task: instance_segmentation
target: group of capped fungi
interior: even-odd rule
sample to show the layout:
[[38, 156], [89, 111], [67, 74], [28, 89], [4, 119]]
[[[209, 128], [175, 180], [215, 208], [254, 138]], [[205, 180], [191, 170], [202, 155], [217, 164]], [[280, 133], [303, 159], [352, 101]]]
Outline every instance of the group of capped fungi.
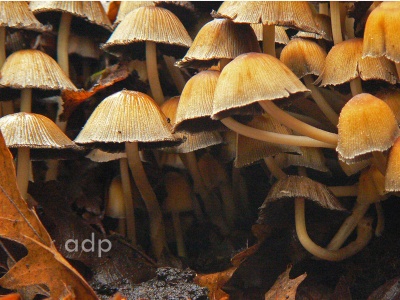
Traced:
[[[51, 234], [57, 226], [57, 205], [67, 208], [102, 238], [117, 237], [145, 255], [157, 266], [189, 267], [199, 273], [218, 272], [228, 268], [233, 255], [253, 245], [259, 247], [236, 270], [226, 285], [221, 286], [226, 299], [261, 299], [289, 263], [294, 267], [293, 273], [309, 273], [309, 289], [299, 287], [298, 299], [328, 299], [339, 282], [345, 281], [354, 298], [365, 298], [386, 281], [399, 275], [397, 220], [400, 207], [396, 203], [400, 186], [400, 91], [397, 86], [400, 72], [400, 44], [397, 39], [400, 31], [400, 4], [395, 2], [230, 2], [128, 1], [105, 3], [93, 1], [77, 2], [16, 2], [0, 1], [0, 130], [14, 158], [18, 189], [29, 207], [46, 215], [45, 202], [53, 201]], [[67, 254], [63, 248], [69, 233], [55, 243], [62, 254]], [[371, 247], [381, 252], [374, 258]]]

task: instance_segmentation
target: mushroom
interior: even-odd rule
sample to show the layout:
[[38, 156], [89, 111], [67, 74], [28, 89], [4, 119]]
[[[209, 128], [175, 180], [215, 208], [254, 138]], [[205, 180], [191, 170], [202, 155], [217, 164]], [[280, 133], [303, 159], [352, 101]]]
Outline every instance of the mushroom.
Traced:
[[161, 51], [167, 52], [171, 55], [180, 55], [183, 50], [190, 47], [192, 40], [178, 18], [167, 9], [151, 6], [145, 6], [136, 9], [127, 14], [123, 20], [117, 27], [107, 42], [103, 44], [102, 49], [108, 52], [116, 55], [141, 56], [145, 53], [146, 59], [147, 71], [152, 95], [157, 104], [161, 105], [164, 100], [163, 92], [160, 84], [157, 66], [157, 59], [156, 44], [158, 44]]
[[124, 149], [127, 155], [128, 164], [135, 182], [145, 203], [148, 212], [150, 223], [150, 238], [154, 255], [158, 260], [166, 247], [165, 229], [163, 222], [161, 210], [155, 194], [149, 182], [145, 171], [139, 156], [139, 147], [163, 147], [175, 145], [182, 142], [172, 135], [172, 129], [165, 116], [153, 99], [145, 94], [136, 91], [122, 90], [104, 99], [96, 108], [75, 140], [77, 144], [91, 145], [106, 150], [111, 150]]
[[118, 225], [117, 232], [123, 236], [126, 236], [126, 212], [123, 189], [121, 179], [120, 177], [114, 177], [111, 182], [107, 194], [107, 200], [105, 210], [105, 215], [118, 220]]

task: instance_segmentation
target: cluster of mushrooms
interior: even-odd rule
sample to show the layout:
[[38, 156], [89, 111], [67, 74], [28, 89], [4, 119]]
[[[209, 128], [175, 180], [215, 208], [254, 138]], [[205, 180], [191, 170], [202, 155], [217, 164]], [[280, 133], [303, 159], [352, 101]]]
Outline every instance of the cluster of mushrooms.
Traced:
[[[296, 231], [300, 242], [314, 257], [336, 261], [348, 258], [364, 248], [374, 235], [380, 235], [384, 228], [384, 216], [380, 202], [399, 191], [400, 165], [397, 160], [399, 150], [400, 92], [395, 86], [399, 80], [400, 47], [395, 38], [399, 30], [391, 21], [400, 17], [400, 4], [393, 2], [373, 3], [367, 12], [363, 38], [355, 38], [353, 20], [346, 15], [345, 4], [338, 2], [321, 2], [315, 5], [305, 2], [224, 2], [211, 18], [195, 32], [193, 40], [177, 16], [157, 2], [121, 2], [113, 25], [100, 2], [14, 2], [0, 1], [0, 61], [1, 111], [0, 128], [8, 147], [15, 150], [17, 181], [22, 195], [31, 206], [34, 202], [28, 193], [32, 159], [47, 159], [46, 181], [58, 179], [59, 159], [79, 158], [88, 149], [94, 149], [87, 157], [97, 161], [119, 160], [120, 175], [112, 180], [105, 205], [110, 216], [121, 219], [118, 231], [133, 244], [137, 244], [134, 190], [138, 191], [147, 211], [152, 255], [158, 260], [168, 248], [164, 216], [172, 215], [177, 255], [185, 256], [184, 232], [180, 223], [180, 212], [192, 211], [197, 219], [211, 221], [226, 233], [233, 229], [239, 212], [245, 210], [248, 200], [239, 169], [259, 162], [266, 165], [273, 184], [260, 211], [260, 220], [264, 220], [269, 208], [278, 200], [292, 198], [294, 202]], [[149, 87], [147, 93], [124, 89], [105, 98], [95, 109], [78, 135], [72, 140], [66, 135], [67, 121], [59, 120], [63, 109], [60, 91], [77, 91], [77, 76], [70, 72], [69, 52], [91, 53], [86, 57], [129, 61], [132, 68]], [[312, 200], [326, 209], [343, 210], [340, 197], [355, 198], [352, 212], [326, 247], [319, 246], [309, 237], [306, 227], [305, 200]], [[160, 202], [149, 181], [142, 160], [146, 151], [151, 152], [159, 164], [171, 164], [189, 173], [190, 180], [180, 172], [168, 172], [163, 181], [168, 196]], [[327, 151], [334, 155], [344, 174], [358, 178], [356, 185], [328, 186], [318, 182], [318, 176], [308, 176], [309, 169], [327, 173], [332, 172], [325, 163]], [[35, 44], [6, 51], [6, 40], [22, 31], [40, 32]], [[33, 113], [38, 97], [59, 106], [54, 121], [44, 115]], [[57, 53], [47, 54], [37, 47], [45, 33], [57, 35]], [[165, 98], [159, 71], [161, 67], [180, 94]], [[365, 215], [372, 204], [376, 207], [377, 224], [373, 229], [371, 217]], [[209, 150], [219, 146], [226, 160], [222, 163]], [[374, 94], [363, 92], [368, 80], [375, 84]], [[92, 72], [82, 63], [82, 76], [86, 79]], [[298, 174], [287, 174], [285, 168], [296, 166]], [[358, 237], [349, 243], [348, 238], [356, 228]], [[288, 28], [295, 32], [290, 40], [286, 32]], [[184, 8], [191, 3], [170, 3]]]

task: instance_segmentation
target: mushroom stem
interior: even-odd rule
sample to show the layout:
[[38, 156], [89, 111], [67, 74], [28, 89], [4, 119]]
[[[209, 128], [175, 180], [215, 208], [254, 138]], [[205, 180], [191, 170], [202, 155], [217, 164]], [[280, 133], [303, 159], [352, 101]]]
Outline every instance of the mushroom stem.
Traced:
[[189, 152], [187, 153], [180, 153], [179, 155], [182, 161], [189, 172], [192, 178], [194, 186], [193, 188], [195, 193], [199, 194], [202, 200], [205, 209], [208, 216], [214, 224], [218, 225], [222, 231], [227, 232], [227, 227], [224, 221], [221, 217], [221, 211], [219, 203], [219, 199], [207, 188], [199, 170], [195, 153], [193, 152]]
[[288, 112], [288, 114], [312, 126], [322, 128], [327, 126], [323, 124], [319, 121], [310, 116], [308, 116], [293, 112]]
[[322, 14], [329, 16], [329, 7], [328, 2], [319, 2], [319, 13]]
[[182, 228], [180, 220], [179, 212], [175, 211], [171, 212], [173, 224], [175, 236], [178, 256], [182, 257], [186, 257], [186, 250], [184, 241]]
[[264, 161], [271, 173], [275, 178], [279, 179], [283, 179], [287, 177], [287, 175], [278, 165], [272, 156], [269, 156], [264, 158]]
[[266, 54], [268, 54], [274, 57], [276, 57], [275, 44], [275, 25], [273, 25], [263, 24], [263, 52]]
[[118, 219], [118, 224], [117, 231], [120, 235], [125, 237], [126, 235], [126, 219], [122, 218], [124, 219]]
[[69, 78], [69, 64], [68, 49], [69, 43], [70, 29], [72, 18], [72, 14], [63, 12], [61, 15], [61, 19], [60, 21], [57, 39], [57, 61], [61, 68]]
[[319, 246], [312, 241], [308, 234], [306, 229], [305, 212], [305, 199], [300, 197], [295, 199], [295, 217], [296, 231], [300, 242], [306, 250], [315, 256], [321, 259], [332, 261], [340, 261], [345, 259], [357, 253], [363, 249], [369, 242], [372, 237], [372, 227], [370, 219], [364, 218], [358, 225], [357, 235], [357, 239], [349, 244], [345, 247], [338, 250], [328, 250]]
[[6, 59], [6, 27], [2, 26], [1, 28], [0, 26], [0, 68], [2, 67]]
[[131, 241], [132, 245], [136, 245], [136, 228], [135, 219], [134, 208], [131, 190], [129, 173], [128, 164], [127, 158], [120, 158], [120, 171], [121, 179], [125, 208], [126, 224], [126, 228], [127, 238]]
[[159, 78], [157, 63], [157, 57], [156, 42], [146, 41], [146, 64], [149, 83], [152, 95], [157, 104], [160, 105], [164, 102], [164, 97]]
[[28, 196], [28, 188], [30, 169], [30, 149], [27, 147], [20, 147], [19, 149], [18, 147], [17, 160], [17, 184], [20, 191], [21, 195], [24, 200], [27, 200]]
[[166, 64], [168, 70], [177, 89], [179, 93], [182, 93], [182, 91], [186, 83], [186, 82], [179, 68], [174, 65], [175, 64], [175, 60], [173, 57], [169, 56], [163, 55], [164, 60]]
[[386, 157], [384, 155], [381, 151], [374, 151], [372, 152], [373, 160], [374, 164], [381, 173], [384, 177], [385, 176], [387, 163]]
[[32, 89], [30, 88], [25, 88], [21, 90], [21, 96], [20, 111], [22, 112], [26, 112], [30, 113], [31, 112], [32, 102]]
[[340, 1], [330, 1], [331, 22], [332, 31], [333, 39], [335, 45], [343, 41], [341, 25]]
[[312, 75], [308, 74], [303, 77], [303, 79], [307, 88], [312, 91], [311, 96], [315, 102], [321, 110], [333, 125], [337, 126], [339, 118], [337, 114], [332, 108], [323, 96], [318, 89], [313, 83]]
[[322, 130], [307, 124], [291, 116], [277, 106], [271, 101], [266, 100], [264, 101], [260, 101], [258, 102], [267, 113], [274, 118], [286, 126], [297, 132], [317, 140], [333, 145], [336, 147], [338, 139], [338, 135], [337, 134]]
[[136, 142], [125, 142], [125, 149], [127, 156], [128, 163], [136, 185], [142, 197], [149, 215], [150, 227], [150, 237], [153, 253], [158, 260], [162, 256], [163, 250], [167, 247], [164, 224], [163, 222], [161, 210], [155, 194], [150, 184], [139, 156], [138, 143]]
[[371, 205], [368, 203], [361, 203], [357, 201], [354, 207], [351, 215], [345, 220], [336, 234], [332, 239], [328, 245], [326, 249], [332, 250], [336, 250], [340, 248], [348, 237], [353, 231], [356, 227], [359, 222], [360, 222], [367, 211]]
[[351, 92], [353, 97], [359, 94], [363, 93], [362, 87], [362, 83], [360, 78], [358, 77], [350, 81], [350, 86]]
[[233, 131], [244, 136], [258, 140], [278, 144], [283, 144], [296, 146], [315, 147], [329, 148], [333, 149], [337, 146], [330, 143], [321, 142], [308, 137], [282, 134], [271, 132], [266, 131], [254, 128], [247, 126], [236, 121], [232, 117], [228, 117], [221, 120], [224, 125]]

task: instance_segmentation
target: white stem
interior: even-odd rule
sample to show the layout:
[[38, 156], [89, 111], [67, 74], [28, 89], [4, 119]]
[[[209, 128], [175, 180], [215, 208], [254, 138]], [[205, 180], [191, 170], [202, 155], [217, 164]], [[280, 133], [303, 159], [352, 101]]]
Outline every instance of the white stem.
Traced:
[[307, 88], [311, 90], [311, 96], [314, 100], [315, 102], [321, 110], [333, 125], [337, 126], [339, 117], [338, 117], [337, 113], [336, 113], [325, 99], [318, 89], [313, 83], [312, 75], [307, 75], [303, 77], [303, 79]]
[[331, 22], [332, 27], [332, 31], [334, 43], [335, 45], [343, 41], [341, 25], [341, 23], [340, 2], [338, 1], [330, 1]]
[[29, 113], [31, 112], [32, 104], [32, 89], [30, 88], [25, 88], [21, 90], [21, 98], [20, 111]]
[[359, 94], [363, 93], [361, 79], [358, 77], [350, 81], [350, 86], [351, 92], [353, 97]]
[[127, 238], [131, 241], [132, 245], [136, 245], [136, 225], [135, 220], [134, 205], [132, 197], [131, 187], [130, 180], [127, 158], [120, 158], [120, 169], [121, 181], [123, 193], [125, 208], [126, 224], [126, 228]]
[[358, 186], [354, 185], [350, 186], [328, 186], [328, 189], [337, 197], [353, 197], [358, 195]]
[[159, 203], [153, 190], [149, 182], [141, 161], [139, 156], [138, 143], [136, 142], [125, 142], [125, 149], [127, 156], [129, 166], [136, 184], [146, 206], [148, 212], [150, 224], [150, 237], [153, 253], [156, 258], [160, 259], [163, 252], [167, 247], [164, 224]]
[[336, 147], [338, 139], [338, 135], [334, 133], [328, 132], [317, 128], [307, 124], [291, 116], [277, 106], [271, 101], [265, 100], [267, 101], [260, 101], [258, 102], [262, 107], [269, 115], [277, 120], [284, 125], [299, 133], [309, 137], [332, 145]]
[[186, 83], [186, 82], [179, 68], [175, 66], [175, 60], [173, 57], [169, 56], [163, 55], [163, 57], [170, 75], [180, 95]]
[[57, 40], [57, 61], [61, 68], [65, 73], [69, 78], [69, 62], [68, 51], [70, 31], [71, 22], [72, 18], [72, 14], [63, 12], [61, 16], [58, 33]]
[[264, 161], [272, 175], [276, 178], [279, 179], [283, 179], [287, 177], [287, 175], [278, 165], [272, 156], [269, 156], [264, 158]]
[[28, 196], [28, 189], [30, 169], [30, 149], [27, 147], [20, 147], [19, 149], [18, 147], [17, 162], [17, 184], [20, 191], [21, 195], [24, 200], [27, 200]]
[[157, 63], [157, 59], [156, 42], [146, 41], [146, 64], [149, 83], [151, 91], [153, 98], [158, 105], [161, 105], [164, 101], [164, 97], [160, 82]]
[[221, 120], [224, 125], [233, 131], [244, 136], [258, 140], [271, 143], [278, 144], [283, 144], [296, 146], [313, 147], [331, 148], [332, 149], [336, 148], [336, 145], [331, 144], [312, 139], [308, 137], [282, 134], [271, 132], [266, 131], [254, 128], [247, 126], [236, 121], [232, 117], [228, 117]]
[[315, 256], [321, 259], [332, 261], [340, 261], [345, 259], [357, 253], [363, 249], [369, 242], [372, 237], [372, 230], [371, 221], [365, 218], [363, 222], [360, 222], [358, 226], [357, 239], [345, 247], [338, 250], [328, 250], [314, 243], [309, 236], [307, 232], [306, 226], [305, 215], [305, 202], [304, 198], [295, 198], [295, 217], [296, 231], [300, 242], [306, 250]]

